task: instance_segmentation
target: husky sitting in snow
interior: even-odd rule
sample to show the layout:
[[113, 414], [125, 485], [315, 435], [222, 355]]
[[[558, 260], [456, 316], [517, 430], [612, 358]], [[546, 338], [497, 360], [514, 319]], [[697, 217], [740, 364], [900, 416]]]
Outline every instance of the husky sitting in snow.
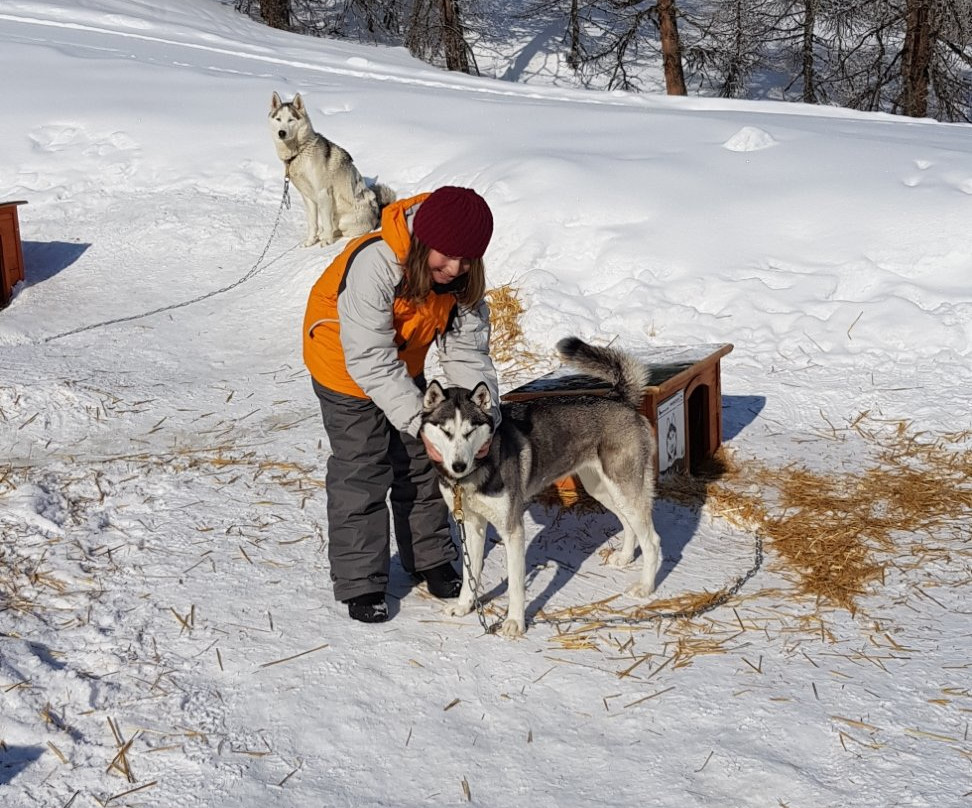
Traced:
[[563, 359], [584, 373], [612, 382], [612, 392], [605, 396], [583, 395], [550, 396], [523, 402], [502, 404], [500, 425], [495, 429], [491, 409], [497, 405], [483, 382], [472, 390], [429, 383], [424, 399], [422, 434], [435, 451], [430, 451], [444, 497], [451, 510], [460, 499], [469, 563], [464, 565], [462, 589], [455, 604], [446, 608], [451, 615], [464, 615], [473, 609], [476, 595], [469, 579], [480, 580], [483, 565], [486, 525], [492, 523], [504, 541], [508, 568], [509, 609], [500, 633], [513, 638], [525, 632], [525, 543], [523, 517], [531, 499], [557, 479], [576, 473], [587, 492], [617, 516], [624, 530], [622, 547], [611, 554], [610, 563], [621, 568], [633, 560], [636, 540], [643, 558], [640, 580], [627, 591], [638, 598], [651, 595], [660, 563], [660, 542], [652, 522], [656, 444], [650, 422], [637, 410], [646, 381], [646, 368], [636, 359], [617, 350], [589, 345], [577, 338], [566, 338], [556, 345]]
[[395, 193], [388, 187], [377, 183], [370, 189], [355, 166], [349, 153], [314, 130], [299, 92], [291, 102], [283, 102], [278, 94], [274, 91], [269, 116], [269, 126], [278, 156], [285, 163], [285, 174], [301, 194], [306, 209], [307, 231], [303, 246], [311, 246], [316, 243], [327, 245], [342, 237], [354, 237], [376, 229], [380, 220], [381, 209], [395, 199]]

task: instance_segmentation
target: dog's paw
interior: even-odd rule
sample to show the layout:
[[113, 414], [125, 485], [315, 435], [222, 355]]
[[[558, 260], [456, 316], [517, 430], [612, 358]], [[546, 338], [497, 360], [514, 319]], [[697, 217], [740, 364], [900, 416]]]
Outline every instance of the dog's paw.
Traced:
[[633, 561], [633, 553], [626, 553], [621, 549], [614, 549], [609, 552], [606, 557], [606, 563], [609, 565], [620, 568], [626, 567], [628, 565]]
[[470, 602], [464, 602], [462, 598], [450, 603], [449, 603], [444, 606], [444, 614], [455, 617], [460, 617], [469, 614], [473, 609], [473, 604]]
[[640, 582], [632, 585], [626, 589], [626, 593], [630, 596], [639, 599], [646, 599], [652, 596], [655, 590], [654, 584], [645, 584]]
[[311, 247], [318, 243], [319, 239], [315, 236], [309, 237], [302, 242], [302, 247]]
[[497, 633], [509, 639], [513, 639], [525, 635], [525, 628], [522, 622], [514, 618], [507, 618], [499, 629]]

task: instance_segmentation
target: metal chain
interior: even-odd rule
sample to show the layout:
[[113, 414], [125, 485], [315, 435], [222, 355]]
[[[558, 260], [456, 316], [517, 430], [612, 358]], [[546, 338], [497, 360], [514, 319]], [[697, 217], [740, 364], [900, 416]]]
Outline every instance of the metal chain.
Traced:
[[[722, 591], [717, 597], [694, 608], [667, 612], [658, 612], [642, 617], [629, 617], [619, 616], [604, 618], [565, 618], [561, 619], [547, 618], [535, 619], [534, 623], [583, 625], [588, 624], [606, 625], [615, 624], [635, 625], [648, 624], [657, 620], [693, 619], [725, 605], [761, 569], [764, 559], [763, 536], [757, 531], [755, 537], [754, 560], [750, 568], [734, 582], [732, 586]], [[452, 515], [459, 530], [462, 556], [467, 579], [473, 592], [475, 609], [484, 632], [488, 634], [495, 633], [501, 622], [488, 625], [484, 607], [479, 594], [479, 581], [473, 574], [467, 545], [462, 504], [462, 490], [459, 484], [454, 484], [453, 489], [454, 501]]]
[[480, 624], [486, 634], [495, 633], [500, 623], [495, 623], [491, 626], [487, 621], [483, 604], [479, 594], [479, 579], [473, 574], [466, 536], [462, 503], [462, 488], [457, 482], [453, 487], [453, 496], [454, 500], [452, 514], [458, 528], [460, 537], [460, 545], [466, 578], [473, 593], [475, 607]]
[[[291, 205], [291, 201], [289, 191], [290, 182], [289, 171], [285, 177], [284, 190], [282, 200], [282, 208], [290, 209]], [[279, 220], [280, 212], [278, 209], [278, 222]], [[275, 221], [274, 229], [275, 231], [277, 223]]]
[[618, 616], [603, 618], [543, 618], [533, 621], [537, 623], [582, 625], [586, 624], [609, 625], [613, 624], [636, 625], [647, 624], [659, 620], [693, 619], [725, 605], [760, 569], [764, 560], [763, 536], [756, 531], [753, 565], [730, 586], [713, 599], [693, 608], [667, 612], [657, 612], [641, 617], [632, 617]]
[[762, 566], [764, 558], [763, 539], [760, 533], [756, 532], [755, 536], [754, 559], [753, 564], [745, 574], [739, 577], [731, 587], [725, 590], [717, 597], [711, 601], [694, 608], [671, 612], [658, 612], [646, 619], [691, 619], [714, 610], [725, 604], [742, 589], [745, 584], [755, 575]]
[[248, 281], [260, 271], [267, 268], [297, 247], [296, 244], [265, 265], [261, 266], [275, 236], [280, 223], [283, 210], [290, 207], [289, 188], [289, 177], [285, 182], [283, 196], [270, 235], [264, 248], [253, 267], [240, 279], [227, 286], [183, 302], [166, 306], [138, 314], [117, 318], [80, 327], [45, 338], [39, 342], [43, 344], [72, 335], [114, 324], [133, 321], [168, 311], [188, 306], [229, 291]]

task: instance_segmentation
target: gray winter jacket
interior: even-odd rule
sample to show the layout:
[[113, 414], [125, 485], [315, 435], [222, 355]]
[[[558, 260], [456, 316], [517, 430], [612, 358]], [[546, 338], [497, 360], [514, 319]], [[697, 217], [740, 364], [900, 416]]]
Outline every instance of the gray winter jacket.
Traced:
[[[395, 322], [396, 291], [403, 277], [399, 259], [387, 240], [388, 222], [384, 223], [382, 236], [358, 239], [327, 270], [312, 290], [305, 322], [305, 359], [315, 379], [323, 386], [345, 393], [339, 382], [341, 374], [328, 371], [320, 359], [333, 364], [333, 356], [343, 352], [343, 362], [350, 379], [383, 411], [394, 427], [415, 437], [419, 432], [423, 396], [403, 357], [403, 350], [418, 351], [424, 356], [423, 344], [406, 346]], [[497, 376], [488, 352], [490, 332], [488, 309], [483, 301], [471, 309], [462, 309], [451, 294], [453, 309], [447, 330], [436, 330], [434, 342], [446, 384], [470, 388], [485, 381], [493, 398], [494, 419], [499, 417]], [[407, 222], [409, 231], [416, 206], [405, 212], [397, 225]], [[343, 277], [328, 274], [343, 269]], [[336, 319], [332, 307], [336, 295]], [[395, 233], [399, 241], [407, 234]], [[448, 302], [440, 300], [438, 304], [448, 306]]]

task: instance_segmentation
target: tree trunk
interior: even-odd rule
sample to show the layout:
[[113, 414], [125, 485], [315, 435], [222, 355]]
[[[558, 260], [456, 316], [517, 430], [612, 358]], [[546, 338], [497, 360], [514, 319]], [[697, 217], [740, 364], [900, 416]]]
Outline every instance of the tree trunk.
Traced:
[[736, 0], [733, 4], [733, 12], [732, 49], [729, 55], [725, 82], [721, 93], [723, 97], [735, 98], [741, 95], [743, 81], [742, 77], [743, 29], [742, 10], [741, 6], [742, 0]]
[[907, 0], [905, 44], [902, 54], [902, 106], [904, 114], [913, 117], [925, 117], [927, 113], [933, 36], [933, 16], [930, 0]]
[[283, 30], [290, 30], [290, 0], [260, 0], [260, 10], [261, 16], [265, 23], [272, 27]]
[[677, 26], [677, 10], [675, 6], [675, 0], [658, 0], [656, 5], [658, 16], [660, 37], [667, 94], [672, 95], [687, 95], [683, 69], [681, 47]]
[[443, 32], [442, 39], [447, 70], [469, 73], [469, 64], [466, 43], [464, 37], [458, 4], [457, 0], [442, 0], [441, 5], [442, 10]]
[[814, 65], [813, 39], [816, 20], [816, 10], [817, 0], [804, 0], [804, 12], [802, 42], [802, 71], [803, 87], [802, 100], [806, 103], [817, 103], [817, 98]]
[[571, 0], [570, 4], [569, 19], [569, 47], [566, 59], [568, 66], [577, 71], [581, 63], [580, 38], [580, 24], [579, 17], [578, 0]]

